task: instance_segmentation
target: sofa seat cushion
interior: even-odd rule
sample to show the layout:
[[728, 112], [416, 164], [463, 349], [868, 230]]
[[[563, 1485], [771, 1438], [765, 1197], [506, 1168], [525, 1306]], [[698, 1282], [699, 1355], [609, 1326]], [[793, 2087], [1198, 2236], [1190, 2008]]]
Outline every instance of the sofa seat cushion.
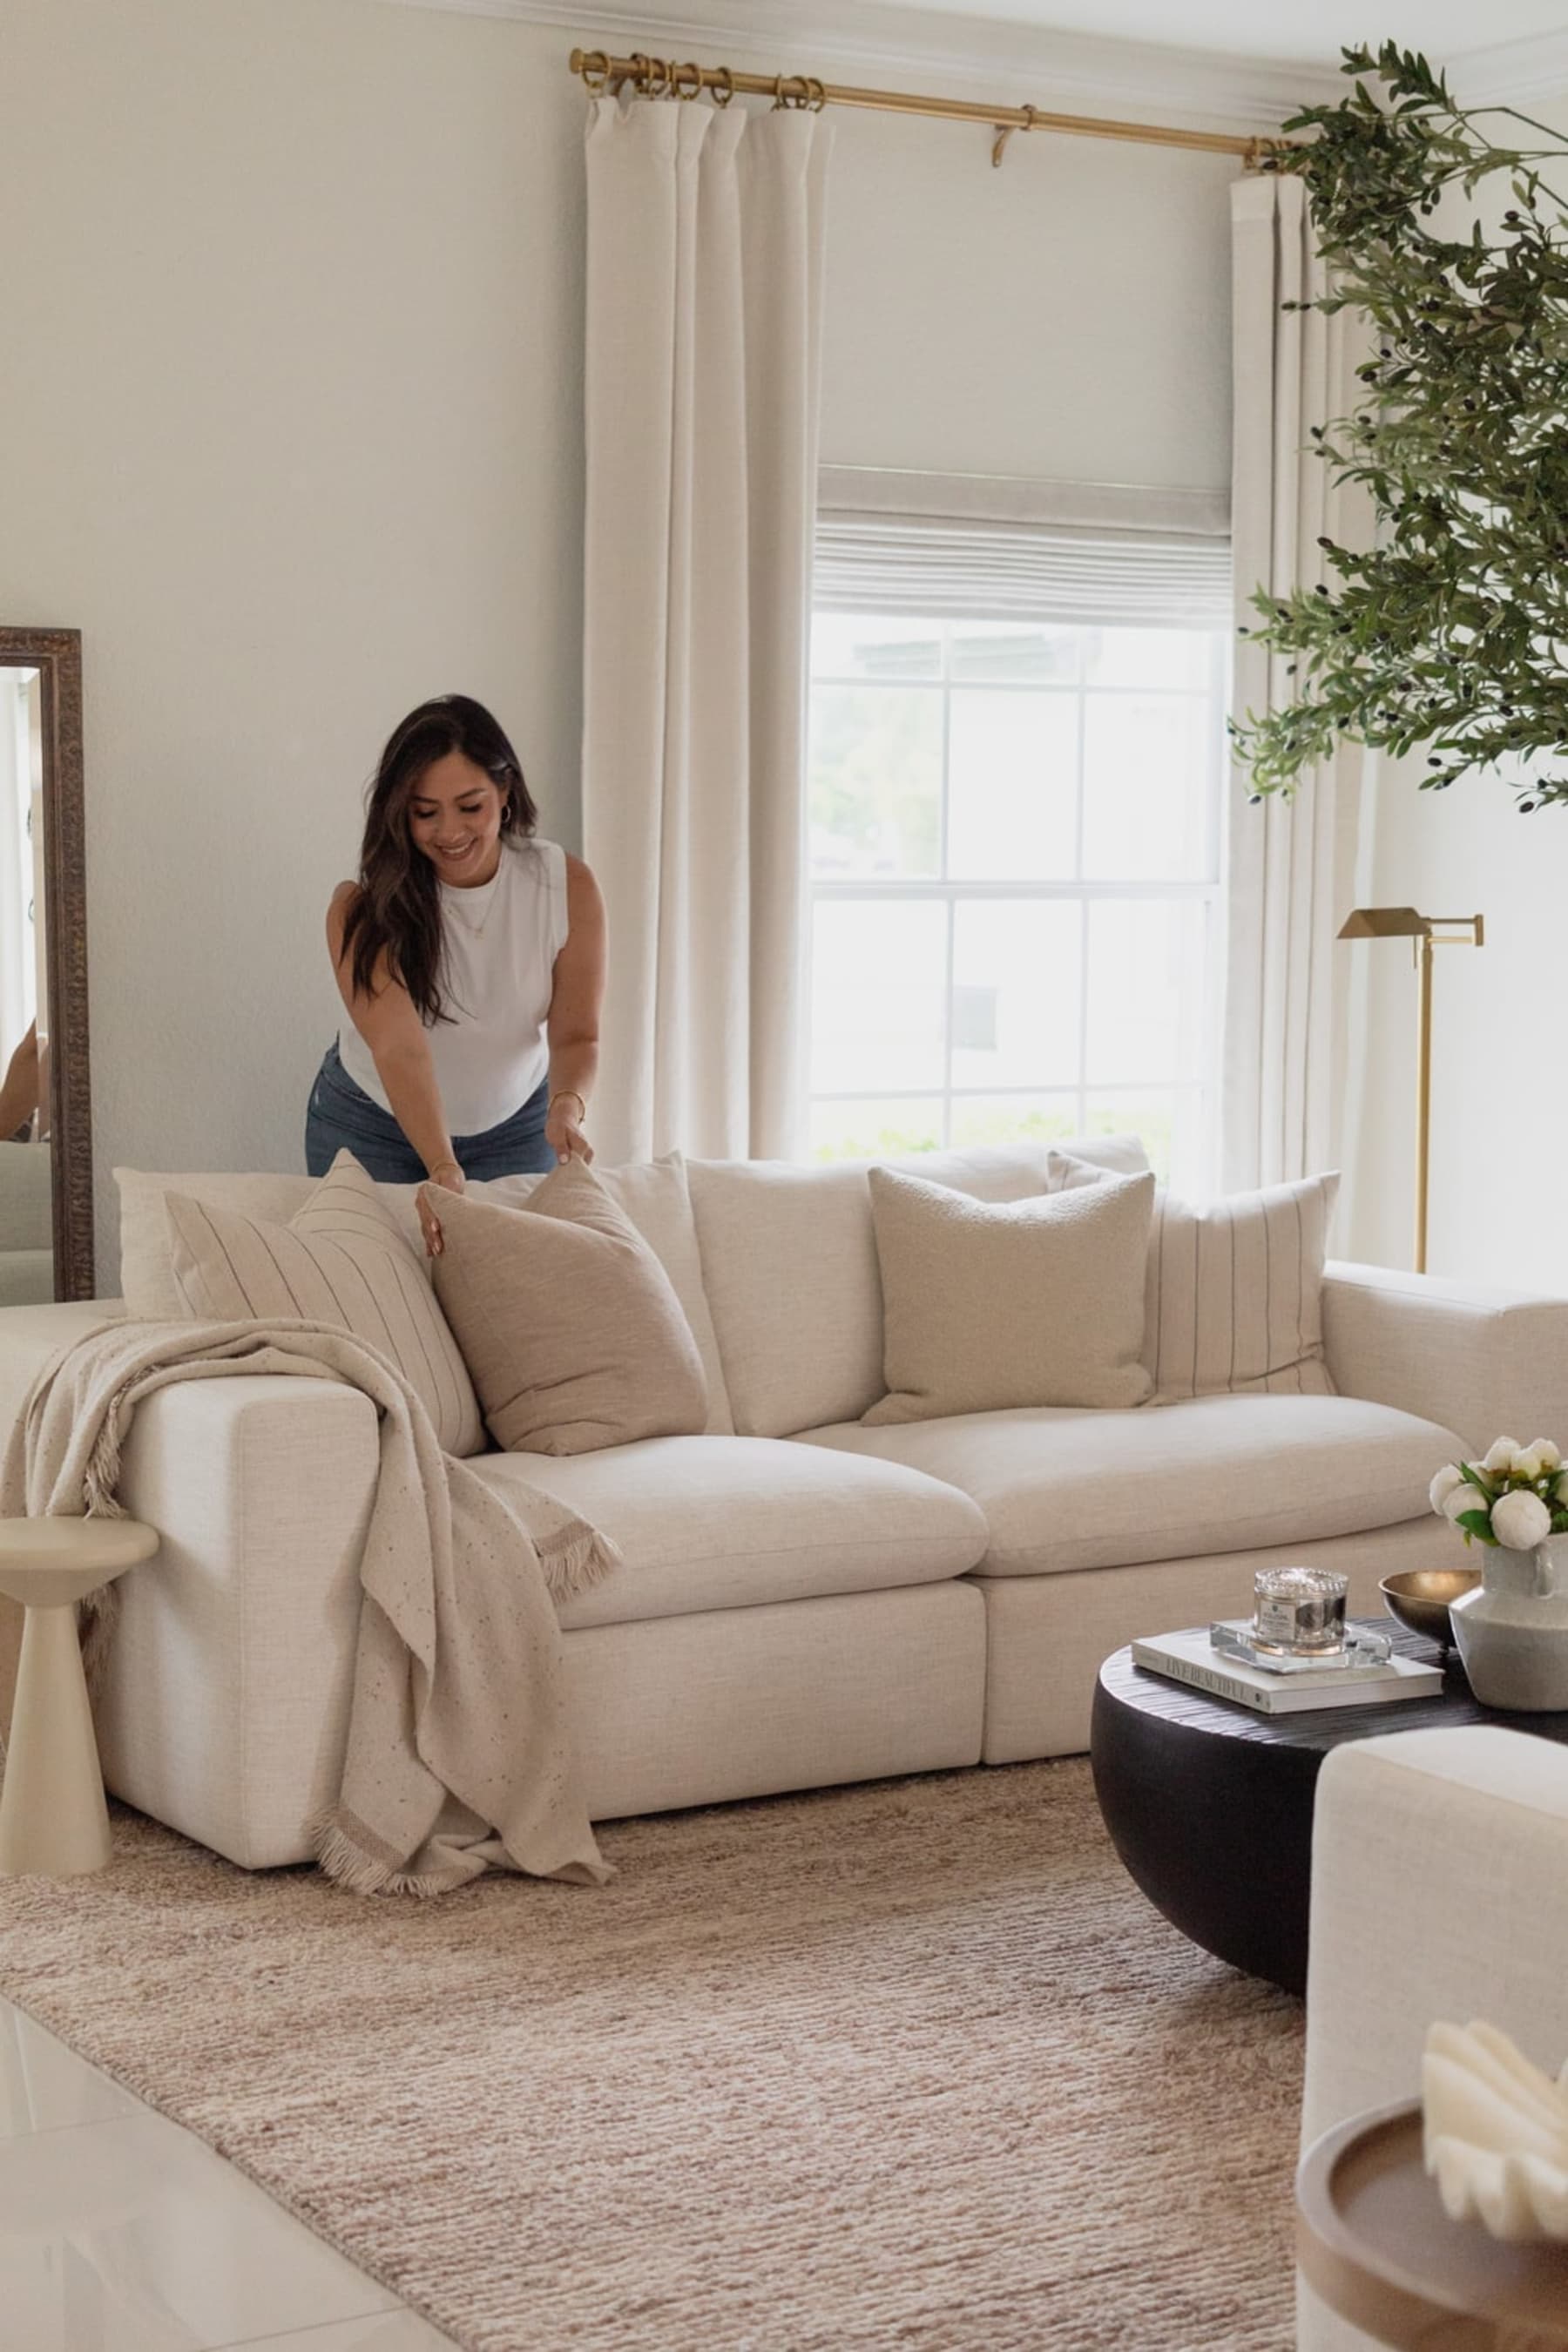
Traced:
[[[917, 1468], [971, 1495], [984, 1513], [990, 1538], [981, 1572], [988, 1576], [1043, 1574], [1292, 1544], [1392, 1526], [1429, 1511], [1428, 1485], [1436, 1467], [1463, 1451], [1453, 1433], [1395, 1409], [1349, 1397], [1251, 1394], [1188, 1400], [1153, 1411], [1106, 1412], [1028, 1408], [878, 1429], [849, 1423], [811, 1432], [798, 1443]], [[1433, 1523], [1435, 1551], [1451, 1540]]]
[[932, 1582], [960, 1575], [979, 1562], [987, 1544], [984, 1517], [969, 1497], [899, 1462], [840, 1455], [778, 1441], [702, 1435], [647, 1439], [580, 1456], [483, 1455], [464, 1465], [499, 1492], [528, 1485], [559, 1498], [620, 1546], [624, 1562], [608, 1579], [560, 1605], [561, 1622], [570, 1629]]

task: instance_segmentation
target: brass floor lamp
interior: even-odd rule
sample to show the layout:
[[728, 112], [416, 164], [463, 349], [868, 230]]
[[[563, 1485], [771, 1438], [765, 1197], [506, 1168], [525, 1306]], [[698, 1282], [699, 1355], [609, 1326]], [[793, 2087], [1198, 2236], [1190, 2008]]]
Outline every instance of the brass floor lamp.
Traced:
[[1468, 918], [1430, 918], [1409, 907], [1352, 909], [1338, 934], [1341, 939], [1411, 938], [1414, 959], [1419, 976], [1419, 991], [1414, 1267], [1416, 1272], [1426, 1272], [1427, 1237], [1433, 951], [1440, 944], [1467, 944], [1480, 948], [1484, 943], [1484, 918], [1479, 914]]

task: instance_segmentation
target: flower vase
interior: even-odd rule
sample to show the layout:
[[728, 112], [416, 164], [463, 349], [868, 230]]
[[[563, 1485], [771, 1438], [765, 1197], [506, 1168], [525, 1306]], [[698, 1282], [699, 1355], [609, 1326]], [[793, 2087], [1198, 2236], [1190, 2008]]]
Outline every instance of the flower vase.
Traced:
[[1568, 1535], [1549, 1536], [1529, 1551], [1497, 1546], [1484, 1550], [1482, 1584], [1452, 1601], [1450, 1615], [1454, 1636], [1474, 1697], [1482, 1705], [1510, 1711], [1568, 1711]]

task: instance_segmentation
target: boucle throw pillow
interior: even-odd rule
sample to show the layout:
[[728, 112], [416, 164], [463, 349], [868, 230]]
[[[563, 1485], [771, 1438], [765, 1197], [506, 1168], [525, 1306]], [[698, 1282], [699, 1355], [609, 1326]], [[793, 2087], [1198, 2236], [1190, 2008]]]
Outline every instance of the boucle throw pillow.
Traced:
[[573, 1160], [551, 1173], [521, 1208], [506, 1208], [443, 1192], [437, 1195], [445, 1245], [434, 1263], [435, 1287], [464, 1353], [491, 1433], [506, 1450], [571, 1455], [656, 1436], [702, 1433], [709, 1414], [706, 1384], [699, 1350], [667, 1273], [585, 1163]]
[[483, 1450], [484, 1437], [478, 1402], [459, 1349], [416, 1255], [363, 1169], [345, 1150], [287, 1224], [270, 1223], [174, 1192], [164, 1195], [172, 1244], [172, 1275], [183, 1314], [220, 1321], [304, 1318], [335, 1324], [377, 1349], [408, 1381], [425, 1405], [445, 1452], [464, 1457]]
[[1153, 1175], [1106, 1176], [1100, 1184], [1000, 1204], [987, 1203], [917, 1178], [873, 1166], [868, 1175], [884, 1305], [884, 1376], [889, 1393], [862, 1415], [868, 1426], [1030, 1405], [1131, 1407], [1146, 1400], [1152, 1383], [1140, 1360], [1148, 1234], [1154, 1189]]
[[[1328, 1230], [1341, 1180], [1337, 1171], [1226, 1197], [1199, 1209], [1163, 1191], [1157, 1194], [1149, 1245], [1143, 1360], [1153, 1381], [1156, 1403], [1215, 1394], [1255, 1392], [1335, 1394], [1324, 1355], [1321, 1294]], [[1102, 1171], [1067, 1154], [1053, 1153], [1049, 1181], [1068, 1187], [1098, 1186]]]

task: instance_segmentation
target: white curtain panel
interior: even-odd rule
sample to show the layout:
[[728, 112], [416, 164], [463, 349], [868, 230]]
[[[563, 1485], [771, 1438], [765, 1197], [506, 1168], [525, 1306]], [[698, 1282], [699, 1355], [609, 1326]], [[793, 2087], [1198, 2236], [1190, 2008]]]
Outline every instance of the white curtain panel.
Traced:
[[822, 116], [665, 100], [594, 100], [587, 127], [586, 446], [584, 851], [605, 891], [610, 971], [594, 1121], [600, 1155], [613, 1163], [680, 1149], [705, 1157], [788, 1156], [795, 1144], [803, 1023], [805, 710], [819, 403], [825, 189], [830, 133]]
[[[1249, 804], [1246, 770], [1234, 770], [1227, 814], [1226, 946], [1223, 1059], [1222, 1181], [1227, 1191], [1288, 1181], [1338, 1165], [1342, 1145], [1339, 1114], [1347, 1088], [1352, 951], [1334, 945], [1337, 929], [1353, 901], [1363, 793], [1363, 753], [1348, 748], [1303, 782], [1294, 800]], [[1356, 389], [1352, 370], [1367, 350], [1364, 327], [1355, 312], [1284, 311], [1285, 301], [1312, 299], [1326, 289], [1301, 181], [1291, 175], [1252, 174], [1233, 184], [1234, 421], [1232, 530], [1237, 626], [1258, 623], [1249, 599], [1259, 585], [1276, 593], [1329, 578], [1318, 537], [1364, 545], [1371, 515], [1363, 492], [1334, 489], [1328, 467], [1313, 454], [1310, 430], [1346, 413]], [[1292, 698], [1285, 658], [1237, 637], [1232, 707], [1260, 716]]]

